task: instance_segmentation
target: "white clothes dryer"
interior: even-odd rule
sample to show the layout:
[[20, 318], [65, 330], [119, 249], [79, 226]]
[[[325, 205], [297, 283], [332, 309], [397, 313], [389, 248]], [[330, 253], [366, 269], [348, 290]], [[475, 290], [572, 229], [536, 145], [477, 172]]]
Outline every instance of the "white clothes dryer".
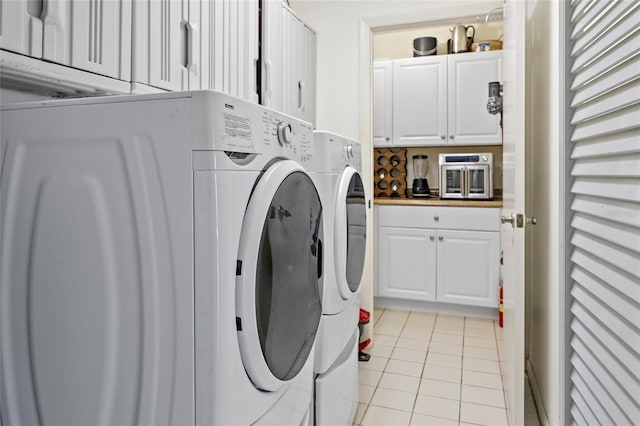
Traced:
[[314, 370], [316, 374], [315, 399], [315, 420], [318, 425], [352, 424], [357, 406], [358, 396], [357, 372], [358, 324], [360, 301], [360, 286], [364, 264], [366, 243], [366, 201], [361, 173], [361, 147], [358, 142], [332, 133], [314, 131], [315, 158], [310, 167], [311, 175], [318, 187], [325, 210], [324, 227], [326, 231], [323, 298], [323, 313], [318, 335]]
[[304, 166], [313, 159], [312, 125], [218, 92], [203, 91], [42, 102], [1, 106], [0, 179], [1, 308], [0, 411], [5, 424], [110, 424], [307, 425], [313, 390], [314, 344], [321, 316], [323, 211], [317, 191]]

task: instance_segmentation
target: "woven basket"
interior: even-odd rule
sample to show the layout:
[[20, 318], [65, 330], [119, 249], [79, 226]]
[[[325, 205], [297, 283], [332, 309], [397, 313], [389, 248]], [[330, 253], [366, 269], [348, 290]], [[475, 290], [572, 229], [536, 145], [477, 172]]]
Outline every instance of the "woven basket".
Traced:
[[471, 51], [474, 52], [479, 51], [478, 49], [478, 45], [480, 44], [489, 43], [489, 50], [502, 50], [503, 41], [499, 40], [483, 40], [476, 43], [472, 43], [471, 47]]

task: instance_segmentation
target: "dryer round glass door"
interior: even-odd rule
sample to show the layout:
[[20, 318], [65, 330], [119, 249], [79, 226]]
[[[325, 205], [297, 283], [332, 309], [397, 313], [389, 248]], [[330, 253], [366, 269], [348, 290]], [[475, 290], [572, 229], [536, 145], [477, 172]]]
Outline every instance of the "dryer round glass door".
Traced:
[[339, 291], [344, 300], [350, 298], [359, 288], [364, 267], [366, 244], [366, 203], [363, 183], [360, 175], [355, 168], [347, 166], [343, 171], [338, 181], [338, 187], [335, 211], [334, 232], [334, 257], [337, 283]]
[[322, 227], [322, 206], [315, 186], [304, 170], [295, 162], [287, 160], [277, 162], [265, 171], [254, 189], [245, 214], [241, 235], [237, 269], [236, 320], [242, 360], [246, 370], [257, 387], [264, 390], [276, 390], [284, 383], [296, 376], [306, 363], [313, 346], [321, 315]]

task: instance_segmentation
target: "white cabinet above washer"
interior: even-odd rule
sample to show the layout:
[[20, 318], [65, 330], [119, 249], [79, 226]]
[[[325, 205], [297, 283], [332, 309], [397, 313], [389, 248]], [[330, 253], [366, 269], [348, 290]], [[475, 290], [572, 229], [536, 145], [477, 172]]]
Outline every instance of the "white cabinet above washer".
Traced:
[[[0, 48], [26, 56], [121, 80], [129, 81], [131, 73], [131, 31], [132, 3], [126, 0], [94, 2], [79, 0], [13, 1], [3, 0], [0, 4]], [[26, 67], [22, 70], [31, 74], [32, 70]]]

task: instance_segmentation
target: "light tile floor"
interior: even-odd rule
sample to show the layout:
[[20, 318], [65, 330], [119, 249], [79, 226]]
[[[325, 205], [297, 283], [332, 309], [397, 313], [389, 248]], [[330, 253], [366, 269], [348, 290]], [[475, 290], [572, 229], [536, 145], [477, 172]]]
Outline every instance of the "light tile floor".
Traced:
[[[371, 357], [370, 362], [359, 362], [359, 405], [354, 424], [363, 426], [378, 425], [455, 425], [506, 425], [507, 420], [496, 338], [497, 323], [492, 320], [417, 312], [375, 309], [374, 347], [369, 350]], [[528, 383], [525, 390], [526, 426], [540, 426]]]

